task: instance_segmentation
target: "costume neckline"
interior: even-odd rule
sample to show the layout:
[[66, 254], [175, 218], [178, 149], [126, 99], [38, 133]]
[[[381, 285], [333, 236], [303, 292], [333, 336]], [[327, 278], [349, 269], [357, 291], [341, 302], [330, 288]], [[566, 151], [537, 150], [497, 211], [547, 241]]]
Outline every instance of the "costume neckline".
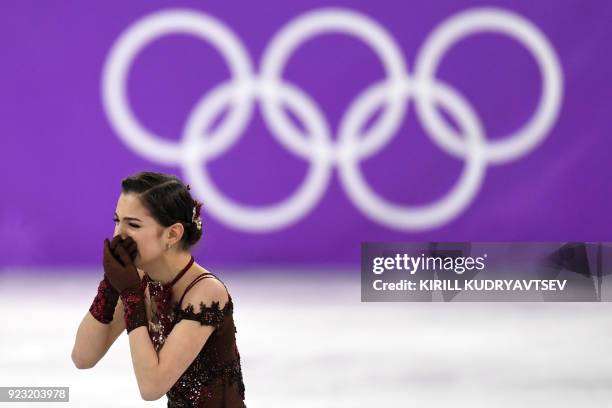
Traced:
[[194, 262], [194, 258], [192, 254], [189, 261], [186, 266], [182, 268], [182, 269], [174, 278], [171, 282], [163, 283], [160, 281], [153, 280], [145, 271], [144, 278], [148, 284], [150, 282], [163, 286], [164, 289], [169, 289], [180, 280], [193, 264]]

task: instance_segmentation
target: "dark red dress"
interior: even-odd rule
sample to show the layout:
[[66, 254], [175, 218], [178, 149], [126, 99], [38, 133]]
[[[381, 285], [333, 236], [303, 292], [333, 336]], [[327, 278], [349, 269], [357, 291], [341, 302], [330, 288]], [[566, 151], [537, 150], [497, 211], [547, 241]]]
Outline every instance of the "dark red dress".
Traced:
[[242, 376], [239, 352], [236, 343], [235, 333], [237, 333], [233, 318], [233, 302], [228, 290], [228, 300], [224, 307], [220, 308], [219, 302], [214, 302], [208, 307], [202, 302], [196, 308], [191, 303], [182, 308], [180, 306], [188, 290], [201, 279], [212, 278], [219, 279], [209, 272], [198, 276], [187, 287], [178, 304], [171, 301], [171, 287], [184, 273], [180, 273], [169, 285], [151, 280], [145, 273], [141, 282], [142, 291], [148, 286], [151, 299], [151, 319], [149, 323], [149, 335], [158, 353], [175, 324], [184, 319], [192, 320], [215, 327], [215, 329], [193, 362], [167, 393], [168, 407], [233, 408], [247, 408], [244, 402], [245, 390]]

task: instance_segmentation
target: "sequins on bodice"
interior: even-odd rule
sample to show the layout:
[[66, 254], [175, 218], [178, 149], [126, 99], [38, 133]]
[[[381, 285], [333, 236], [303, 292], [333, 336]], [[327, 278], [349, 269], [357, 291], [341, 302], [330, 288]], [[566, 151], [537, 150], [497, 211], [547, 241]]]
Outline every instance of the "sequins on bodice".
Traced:
[[174, 326], [183, 319], [196, 321], [203, 325], [215, 326], [214, 330], [195, 359], [167, 394], [169, 407], [197, 407], [216, 408], [227, 407], [246, 408], [244, 401], [245, 390], [241, 369], [240, 356], [236, 343], [235, 333], [237, 333], [233, 318], [233, 301], [228, 291], [228, 302], [221, 308], [219, 302], [212, 302], [209, 307], [202, 302], [198, 305], [199, 311], [190, 303], [185, 308], [180, 307], [183, 298], [192, 285], [201, 279], [215, 277], [212, 273], [199, 276], [189, 285], [178, 303], [172, 301], [172, 292], [168, 286], [152, 280], [145, 274], [141, 282], [141, 289], [149, 288], [151, 315], [148, 328], [150, 337], [155, 349], [158, 354]]
[[172, 300], [172, 290], [164, 290], [163, 285], [159, 282], [151, 280], [146, 273], [141, 282], [141, 289], [149, 288], [150, 308], [151, 313], [148, 327], [149, 335], [153, 343], [156, 353], [160, 350], [171, 331], [174, 325], [176, 304]]

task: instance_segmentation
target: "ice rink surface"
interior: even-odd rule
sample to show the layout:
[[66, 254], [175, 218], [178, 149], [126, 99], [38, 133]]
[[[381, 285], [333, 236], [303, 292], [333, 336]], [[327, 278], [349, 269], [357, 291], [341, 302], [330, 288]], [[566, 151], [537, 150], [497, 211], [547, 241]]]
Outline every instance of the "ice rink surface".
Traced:
[[[256, 272], [215, 272], [227, 285], [234, 300], [234, 316], [246, 390], [246, 403], [249, 408], [471, 407], [612, 407], [612, 303], [361, 303], [359, 274], [302, 271], [268, 274]], [[0, 314], [3, 324], [0, 339], [0, 386], [70, 386], [70, 403], [60, 404], [78, 407], [166, 407], [166, 397], [154, 402], [141, 401], [132, 368], [127, 335], [122, 334], [101, 361], [93, 369], [77, 370], [70, 357], [77, 328], [93, 299], [102, 272], [93, 271], [69, 275], [46, 271], [1, 271], [0, 276]], [[37, 403], [19, 403], [18, 407], [41, 406]]]

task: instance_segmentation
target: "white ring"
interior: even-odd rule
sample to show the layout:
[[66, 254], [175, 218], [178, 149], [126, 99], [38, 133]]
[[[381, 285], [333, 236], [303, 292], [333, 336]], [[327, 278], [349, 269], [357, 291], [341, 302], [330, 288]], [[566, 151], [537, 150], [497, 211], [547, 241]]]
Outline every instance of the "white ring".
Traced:
[[[201, 13], [188, 10], [168, 10], [154, 13], [133, 23], [116, 41], [111, 49], [103, 70], [102, 93], [104, 106], [110, 121], [116, 132], [128, 146], [144, 157], [161, 164], [172, 165], [181, 163], [182, 149], [181, 144], [162, 139], [143, 127], [134, 115], [129, 104], [127, 96], [127, 77], [130, 66], [138, 53], [151, 42], [160, 37], [171, 34], [182, 33], [190, 34], [211, 42], [219, 51], [228, 63], [234, 82], [247, 83], [252, 80], [252, 68], [244, 46], [231, 30], [214, 18]], [[241, 99], [236, 105], [236, 109], [228, 114], [226, 121], [242, 121], [249, 113], [250, 107], [247, 100]], [[228, 131], [222, 126], [218, 131]]]
[[[285, 142], [285, 146], [296, 154], [305, 158], [310, 155], [306, 140], [295, 127], [279, 105], [277, 91], [286, 83], [280, 78], [289, 57], [297, 47], [311, 37], [331, 32], [337, 32], [355, 36], [363, 41], [376, 51], [388, 76], [387, 80], [400, 85], [408, 74], [403, 60], [401, 51], [391, 37], [382, 26], [365, 15], [349, 10], [331, 8], [309, 12], [289, 22], [276, 33], [263, 54], [261, 65], [261, 79], [266, 85], [267, 90], [262, 100], [262, 112], [276, 134]], [[388, 123], [400, 123], [403, 106], [403, 99], [400, 95], [390, 94], [388, 106], [379, 120], [379, 125], [372, 126], [371, 132], [375, 134], [380, 133], [380, 128], [388, 127]]]
[[[314, 153], [308, 157], [312, 164], [301, 186], [288, 198], [277, 204], [264, 207], [256, 207], [238, 204], [225, 196], [216, 186], [210, 176], [206, 167], [206, 161], [198, 154], [187, 155], [182, 167], [190, 181], [192, 189], [202, 197], [206, 197], [207, 207], [211, 214], [226, 224], [235, 228], [252, 232], [261, 232], [279, 229], [287, 226], [305, 215], [317, 204], [327, 187], [331, 174], [331, 156], [324, 154], [328, 146], [329, 135], [325, 133], [325, 126], [316, 109], [290, 87], [283, 87], [279, 94], [303, 120], [312, 139], [310, 143]], [[197, 143], [203, 133], [202, 129], [207, 129], [215, 113], [208, 115], [202, 114], [209, 109], [208, 103], [201, 103], [190, 117], [185, 129], [184, 138], [188, 144]], [[260, 99], [265, 90], [261, 88], [251, 88]], [[226, 149], [238, 139], [225, 144]], [[230, 99], [221, 95], [219, 99]], [[226, 91], [231, 92], [229, 86]]]
[[463, 157], [466, 153], [465, 145], [437, 111], [431, 101], [431, 87], [434, 82], [435, 72], [443, 54], [455, 43], [464, 37], [482, 31], [496, 31], [515, 38], [525, 46], [534, 56], [542, 75], [542, 93], [538, 107], [530, 122], [513, 134], [501, 140], [489, 141], [486, 147], [486, 156], [490, 163], [499, 164], [514, 160], [536, 147], [547, 135], [558, 115], [562, 96], [562, 77], [560, 65], [551, 45], [535, 25], [517, 14], [499, 8], [480, 8], [462, 12], [446, 20], [428, 37], [417, 57], [415, 76], [424, 92], [422, 98], [417, 98], [417, 111], [426, 129], [445, 151], [458, 157]]
[[[359, 120], [348, 117], [346, 126], [340, 135], [344, 149], [339, 161], [340, 175], [344, 189], [361, 211], [372, 219], [390, 228], [401, 230], [420, 230], [438, 227], [458, 215], [471, 201], [480, 187], [486, 167], [486, 157], [484, 153], [484, 140], [483, 131], [470, 105], [461, 98], [459, 94], [439, 83], [432, 91], [432, 96], [443, 103], [448, 112], [456, 117], [458, 124], [465, 132], [468, 145], [466, 158], [467, 164], [454, 188], [440, 199], [424, 206], [403, 206], [391, 203], [376, 194], [367, 184], [361, 174], [356, 159], [359, 154], [353, 139], [362, 124]], [[362, 99], [362, 105], [357, 105], [352, 112], [355, 117], [359, 113], [361, 121], [369, 116], [385, 97], [384, 86], [372, 89], [372, 95]], [[406, 97], [414, 97], [418, 99], [422, 90], [406, 81], [402, 90]]]

